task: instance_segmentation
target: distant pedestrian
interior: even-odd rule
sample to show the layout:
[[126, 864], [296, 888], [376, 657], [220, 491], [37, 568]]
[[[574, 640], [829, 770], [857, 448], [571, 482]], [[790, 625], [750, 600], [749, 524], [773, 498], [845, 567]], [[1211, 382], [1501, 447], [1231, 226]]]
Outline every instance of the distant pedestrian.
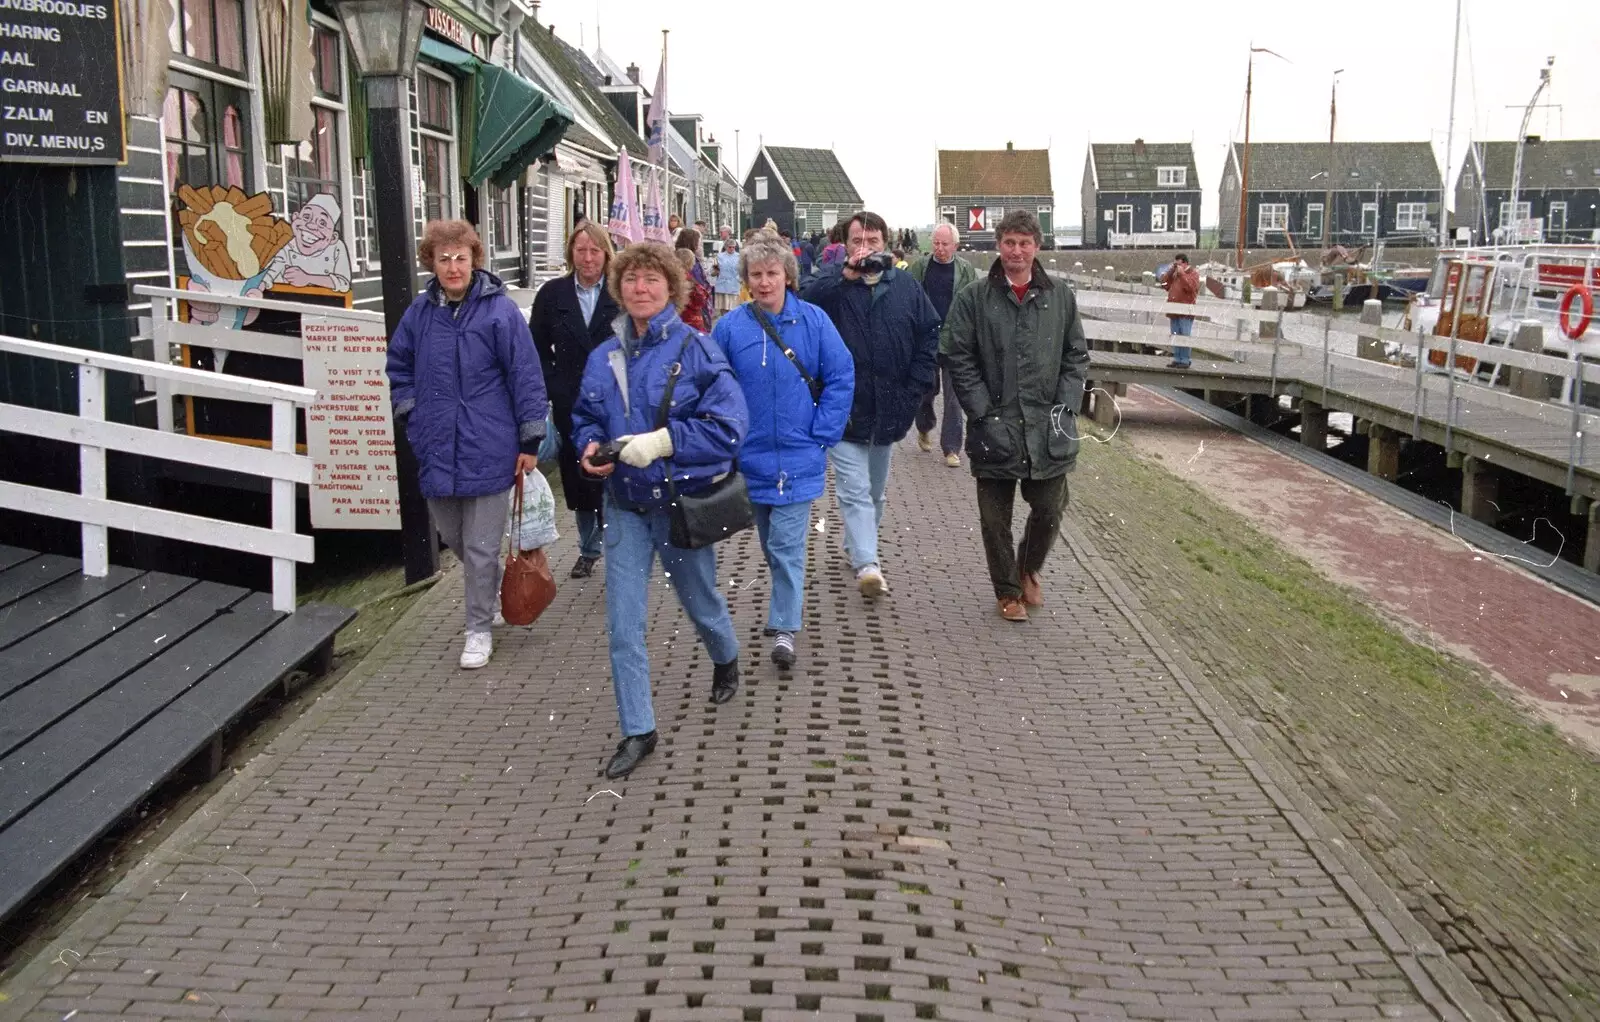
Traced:
[[[1159, 279], [1159, 283], [1168, 290], [1167, 300], [1172, 303], [1195, 304], [1198, 296], [1199, 282], [1197, 271], [1192, 268], [1185, 254], [1180, 253], [1175, 255], [1168, 269]], [[1192, 336], [1194, 317], [1169, 313], [1170, 333], [1175, 337], [1179, 336], [1186, 337]], [[1168, 368], [1188, 369], [1191, 364], [1192, 350], [1190, 346], [1173, 345], [1171, 359]]]
[[387, 346], [387, 367], [396, 428], [403, 430], [416, 457], [420, 488], [441, 537], [464, 565], [465, 643], [458, 663], [467, 670], [484, 667], [493, 652], [491, 629], [498, 601], [501, 541], [506, 529], [510, 492], [518, 475], [537, 467], [536, 453], [544, 434], [548, 403], [540, 362], [520, 313], [499, 278], [483, 269], [484, 246], [472, 226], [464, 220], [428, 222], [418, 252], [420, 263], [435, 274], [404, 314]]
[[[1066, 475], [1074, 469], [1080, 443], [1075, 419], [1082, 402], [1090, 356], [1072, 290], [1052, 280], [1035, 258], [1043, 237], [1035, 215], [1023, 209], [1005, 214], [995, 229], [999, 254], [984, 282], [961, 291], [952, 304], [943, 337], [943, 356], [969, 424], [967, 448], [977, 490], [981, 534], [1000, 616], [1011, 622], [1027, 621], [1027, 606], [1043, 606], [1040, 572], [1058, 532], [1069, 493]], [[1013, 547], [1013, 507], [1018, 484], [1030, 511], [1020, 545]]]
[[[593, 351], [587, 364], [574, 414], [574, 442], [583, 452], [584, 469], [606, 479], [606, 631], [622, 738], [604, 773], [613, 779], [629, 774], [657, 745], [646, 636], [652, 569], [656, 557], [714, 663], [710, 700], [717, 705], [729, 701], [739, 689], [738, 644], [726, 602], [717, 587], [715, 546], [687, 549], [672, 546], [669, 478], [681, 495], [700, 493], [729, 471], [749, 423], [742, 390], [717, 345], [682, 322], [678, 311], [688, 296], [687, 277], [672, 250], [653, 242], [627, 246], [612, 262], [607, 284], [626, 314], [617, 318], [617, 333]], [[616, 461], [598, 466], [591, 460], [601, 445], [615, 441], [623, 443]], [[657, 425], [664, 411], [667, 426]]]
[[716, 257], [714, 285], [714, 296], [719, 317], [739, 306], [739, 295], [742, 283], [739, 269], [740, 259], [736, 244], [730, 237], [723, 241], [722, 249]]
[[690, 304], [686, 309], [685, 321], [701, 324], [696, 328], [708, 333], [715, 317], [711, 283], [701, 263], [701, 234], [693, 228], [683, 228], [678, 232], [674, 245], [675, 249], [688, 251], [694, 259], [687, 266], [691, 284]]
[[708, 288], [694, 279], [691, 271], [695, 263], [693, 255], [688, 249], [678, 248], [673, 251], [689, 279], [689, 296], [680, 314], [683, 322], [703, 333], [709, 333], [710, 323], [706, 314], [707, 304], [710, 300], [710, 292]]
[[567, 274], [543, 284], [535, 296], [528, 325], [540, 358], [550, 398], [553, 421], [562, 439], [559, 466], [564, 502], [576, 515], [579, 555], [568, 575], [574, 579], [589, 578], [603, 553], [603, 485], [579, 466], [580, 451], [572, 442], [573, 414], [582, 377], [590, 353], [613, 334], [613, 322], [620, 310], [606, 287], [606, 274], [614, 253], [608, 232], [599, 224], [587, 223], [574, 230], [565, 244]]
[[854, 396], [854, 360], [825, 312], [788, 292], [798, 284], [798, 267], [791, 249], [782, 242], [760, 236], [738, 258], [739, 270], [754, 299], [721, 318], [712, 334], [742, 386], [750, 416], [750, 427], [739, 455], [754, 507], [758, 534], [773, 581], [765, 630], [773, 638], [772, 659], [780, 668], [789, 669], [796, 661], [795, 633], [801, 630], [807, 542], [811, 528], [811, 506], [824, 491], [828, 450], [841, 440]]
[[[950, 306], [956, 294], [977, 280], [976, 270], [970, 262], [957, 256], [958, 236], [954, 227], [947, 223], [942, 223], [933, 230], [931, 256], [919, 258], [911, 267], [908, 273], [920, 283], [942, 322], [947, 319]], [[948, 369], [944, 369], [919, 408], [915, 424], [919, 434], [919, 447], [924, 451], [932, 451], [932, 432], [938, 421], [935, 411], [935, 399], [943, 392], [942, 412], [944, 425], [940, 433], [940, 447], [948, 467], [959, 467], [963, 434], [962, 411], [950, 382]]]
[[856, 212], [847, 225], [848, 262], [828, 265], [801, 288], [800, 296], [827, 312], [851, 352], [856, 368], [854, 400], [842, 442], [831, 451], [836, 493], [845, 527], [845, 543], [862, 595], [876, 598], [889, 592], [878, 551], [878, 530], [884, 513], [893, 446], [907, 435], [923, 396], [934, 386], [940, 319], [920, 287], [907, 273], [894, 268], [885, 249], [887, 226], [877, 213]]

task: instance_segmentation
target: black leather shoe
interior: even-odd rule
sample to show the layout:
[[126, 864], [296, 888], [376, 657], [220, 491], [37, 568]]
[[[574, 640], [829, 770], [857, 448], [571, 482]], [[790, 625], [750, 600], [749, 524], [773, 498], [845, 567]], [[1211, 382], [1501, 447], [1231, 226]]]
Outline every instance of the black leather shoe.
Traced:
[[580, 556], [569, 573], [569, 577], [575, 579], [591, 577], [598, 558]]
[[657, 741], [657, 733], [653, 731], [646, 734], [626, 737], [619, 744], [616, 752], [607, 765], [605, 772], [606, 778], [615, 779], [627, 776], [641, 761], [655, 749]]
[[726, 664], [715, 665], [712, 684], [711, 701], [715, 704], [722, 704], [730, 700], [737, 693], [740, 683], [738, 661], [734, 660]]

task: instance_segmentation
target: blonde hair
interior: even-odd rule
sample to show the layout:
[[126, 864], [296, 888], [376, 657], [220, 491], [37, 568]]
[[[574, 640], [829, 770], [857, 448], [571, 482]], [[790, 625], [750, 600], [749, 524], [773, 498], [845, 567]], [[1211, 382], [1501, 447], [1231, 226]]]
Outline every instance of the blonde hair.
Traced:
[[574, 228], [565, 243], [565, 266], [568, 272], [576, 272], [573, 255], [574, 245], [579, 235], [585, 235], [605, 253], [605, 260], [601, 275], [606, 273], [615, 254], [615, 250], [608, 232], [595, 221], [585, 221]]
[[647, 242], [628, 245], [612, 260], [608, 272], [608, 289], [613, 298], [622, 306], [621, 279], [627, 272], [648, 270], [660, 273], [667, 280], [669, 300], [680, 310], [685, 306], [689, 295], [688, 276], [671, 248], [660, 243]]

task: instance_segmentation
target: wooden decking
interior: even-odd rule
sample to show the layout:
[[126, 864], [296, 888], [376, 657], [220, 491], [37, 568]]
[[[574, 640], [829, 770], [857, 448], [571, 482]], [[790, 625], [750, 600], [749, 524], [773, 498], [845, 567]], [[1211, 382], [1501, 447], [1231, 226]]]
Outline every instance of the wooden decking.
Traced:
[[0, 545], [0, 920], [9, 916], [160, 784], [210, 745], [212, 771], [218, 766], [223, 731], [269, 689], [300, 666], [326, 668], [335, 633], [354, 615], [347, 609], [311, 603], [290, 614], [272, 610], [270, 594], [174, 575], [113, 566], [104, 578], [84, 576], [79, 560]]

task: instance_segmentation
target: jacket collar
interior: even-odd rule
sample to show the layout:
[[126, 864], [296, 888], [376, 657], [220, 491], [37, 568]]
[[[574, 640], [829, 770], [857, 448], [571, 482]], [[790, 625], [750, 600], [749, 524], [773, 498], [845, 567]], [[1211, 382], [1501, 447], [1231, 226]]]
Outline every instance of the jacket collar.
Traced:
[[[1036, 257], [1033, 262], [1031, 279], [1029, 286], [1031, 290], [1050, 291], [1056, 286]], [[989, 270], [988, 278], [995, 286], [1009, 289], [1010, 285], [1001, 260], [997, 257]]]
[[682, 324], [677, 307], [670, 303], [650, 320], [643, 338], [635, 337], [632, 319], [625, 311], [621, 313], [612, 321], [615, 334], [627, 352], [632, 353], [655, 345], [670, 335], [675, 325]]
[[[477, 299], [504, 293], [506, 289], [503, 281], [491, 272], [478, 268], [473, 271], [472, 281], [463, 302], [465, 304]], [[426, 287], [430, 303], [441, 307], [449, 305], [449, 301], [436, 276], [430, 279]]]

